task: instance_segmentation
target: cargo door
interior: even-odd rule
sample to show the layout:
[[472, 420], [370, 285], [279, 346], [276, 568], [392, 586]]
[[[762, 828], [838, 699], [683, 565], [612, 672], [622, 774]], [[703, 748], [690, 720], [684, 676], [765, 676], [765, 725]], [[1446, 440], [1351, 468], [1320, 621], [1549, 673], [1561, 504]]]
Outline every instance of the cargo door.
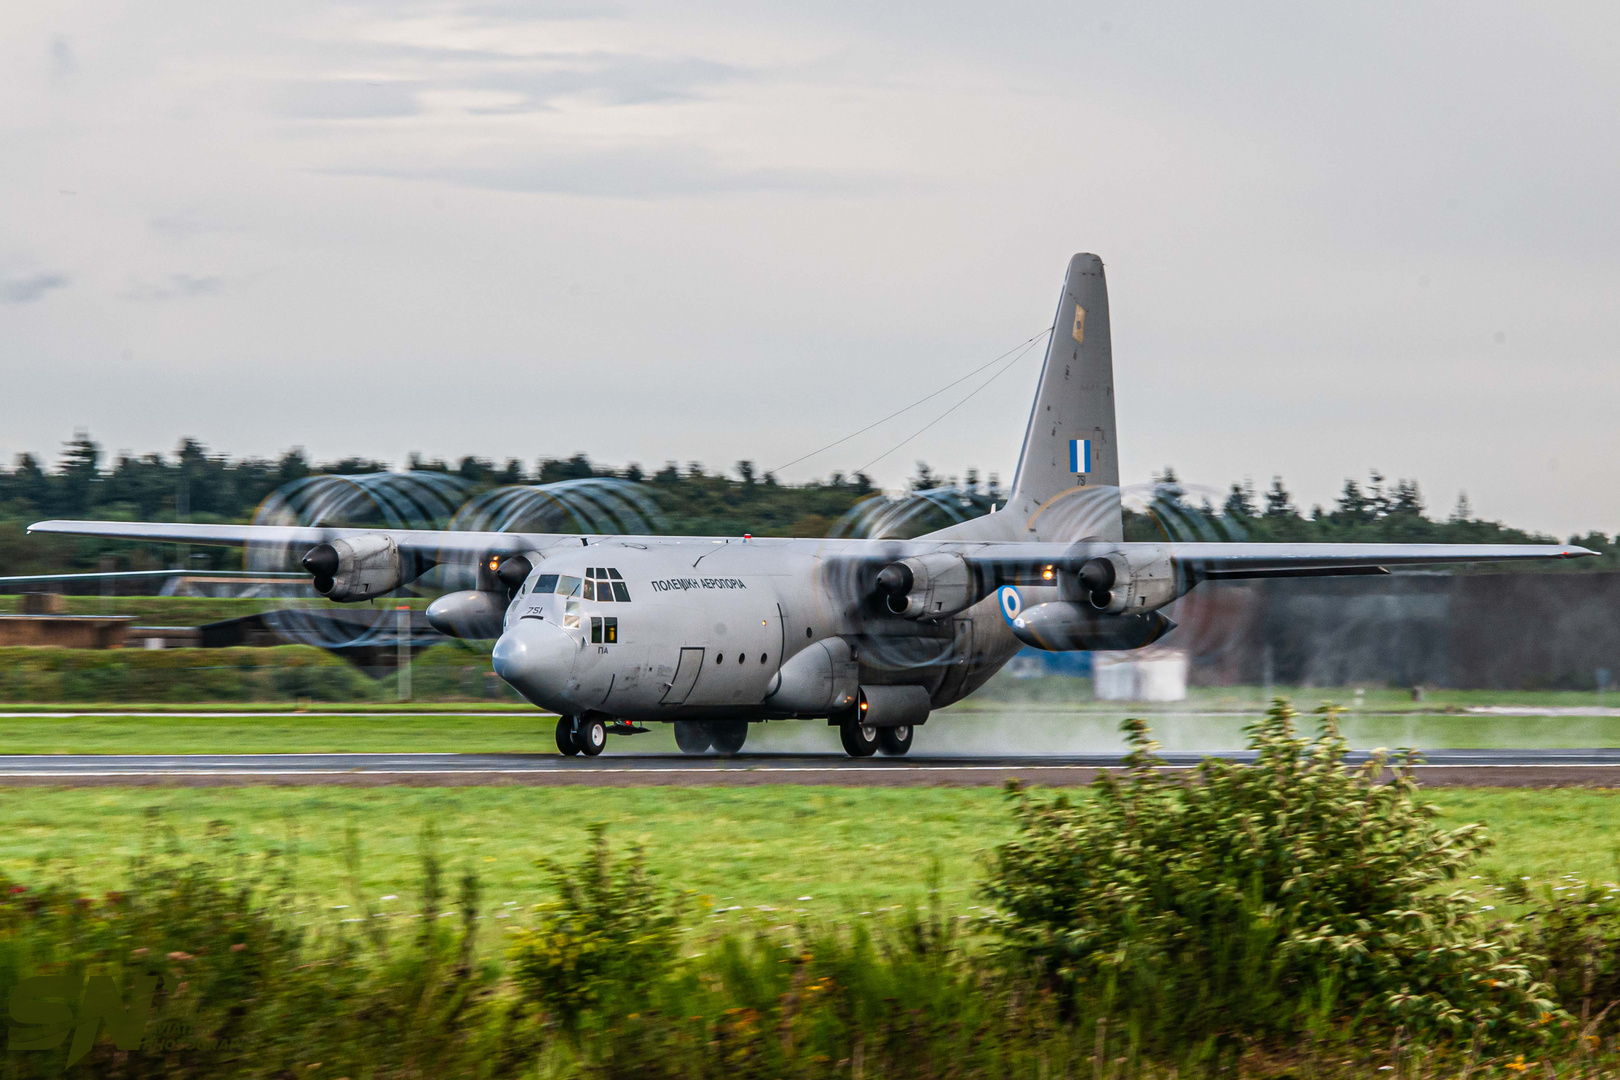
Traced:
[[679, 661], [676, 670], [666, 691], [661, 699], [662, 704], [680, 705], [686, 701], [703, 667], [705, 652], [703, 647], [683, 647], [680, 651]]

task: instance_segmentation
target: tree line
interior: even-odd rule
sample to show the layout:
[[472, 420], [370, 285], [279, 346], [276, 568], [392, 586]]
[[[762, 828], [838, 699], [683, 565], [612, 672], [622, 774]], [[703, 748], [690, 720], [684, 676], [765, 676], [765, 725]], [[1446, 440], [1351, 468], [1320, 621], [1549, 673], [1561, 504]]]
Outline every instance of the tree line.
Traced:
[[[18, 455], [10, 469], [0, 467], [0, 563], [8, 574], [103, 569], [111, 558], [118, 569], [160, 568], [171, 555], [155, 547], [86, 540], [71, 543], [24, 536], [27, 523], [44, 518], [248, 522], [271, 494], [309, 476], [382, 474], [393, 468], [389, 462], [359, 457], [316, 463], [297, 447], [276, 458], [230, 458], [186, 437], [172, 454], [108, 455], [87, 433], [79, 432], [49, 466], [30, 452]], [[861, 471], [790, 485], [745, 459], [728, 471], [710, 472], [699, 462], [667, 462], [657, 470], [601, 465], [583, 455], [498, 462], [470, 455], [451, 463], [412, 453], [407, 469], [455, 477], [469, 498], [498, 487], [602, 478], [631, 482], [659, 508], [655, 529], [677, 534], [822, 536], [835, 530], [880, 490]], [[1233, 483], [1223, 501], [1191, 495], [1171, 467], [1156, 475], [1147, 503], [1126, 515], [1127, 539], [1214, 539], [1293, 542], [1529, 543], [1555, 539], [1475, 517], [1464, 495], [1445, 518], [1430, 516], [1417, 481], [1371, 474], [1366, 482], [1348, 479], [1331, 507], [1302, 510], [1279, 475], [1261, 492], [1251, 482]], [[941, 475], [920, 461], [908, 492], [932, 492], [927, 511], [910, 519], [914, 532], [985, 513], [1005, 499], [998, 477], [969, 470], [961, 477]], [[1615, 539], [1595, 530], [1569, 540], [1603, 552], [1605, 557], [1571, 564], [1570, 569], [1616, 568]], [[230, 565], [235, 553], [221, 550], [194, 555], [209, 566]]]

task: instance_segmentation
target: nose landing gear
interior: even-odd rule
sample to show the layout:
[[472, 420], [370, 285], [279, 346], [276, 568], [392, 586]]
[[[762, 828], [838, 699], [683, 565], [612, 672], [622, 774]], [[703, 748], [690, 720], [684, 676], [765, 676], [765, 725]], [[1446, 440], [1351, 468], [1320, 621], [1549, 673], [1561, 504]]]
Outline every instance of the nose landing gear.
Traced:
[[574, 717], [563, 716], [558, 719], [556, 731], [556, 741], [559, 751], [566, 756], [584, 755], [593, 757], [600, 755], [605, 746], [607, 731], [602, 718], [594, 716]]

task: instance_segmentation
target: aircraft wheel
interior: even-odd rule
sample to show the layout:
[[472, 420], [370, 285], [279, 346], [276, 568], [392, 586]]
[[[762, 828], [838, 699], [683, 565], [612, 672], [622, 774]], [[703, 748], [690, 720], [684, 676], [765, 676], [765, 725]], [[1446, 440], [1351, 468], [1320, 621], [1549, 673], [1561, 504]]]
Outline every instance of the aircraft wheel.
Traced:
[[557, 723], [555, 735], [557, 747], [560, 753], [565, 756], [575, 756], [580, 752], [574, 741], [574, 718], [566, 716], [560, 716]]
[[574, 742], [580, 752], [591, 757], [600, 755], [605, 747], [607, 733], [604, 723], [600, 717], [580, 717], [574, 732]]
[[675, 721], [673, 724], [675, 740], [680, 751], [684, 754], [696, 755], [705, 753], [713, 743], [707, 724], [702, 721]]
[[840, 736], [843, 747], [850, 756], [859, 758], [870, 757], [876, 752], [879, 742], [879, 729], [853, 721], [846, 721], [840, 724]]
[[744, 721], [714, 721], [709, 724], [712, 745], [717, 753], [728, 756], [735, 755], [743, 748], [748, 732], [748, 723]]
[[914, 730], [909, 724], [878, 729], [877, 737], [879, 748], [885, 755], [892, 756], [905, 755], [912, 745]]

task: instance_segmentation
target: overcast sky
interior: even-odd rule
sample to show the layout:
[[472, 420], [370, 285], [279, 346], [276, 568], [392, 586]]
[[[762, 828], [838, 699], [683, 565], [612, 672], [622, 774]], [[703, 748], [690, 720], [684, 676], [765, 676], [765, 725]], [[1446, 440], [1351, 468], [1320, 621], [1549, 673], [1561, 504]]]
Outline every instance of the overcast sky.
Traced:
[[[1210, 487], [1280, 473], [1307, 507], [1371, 468], [1417, 480], [1441, 517], [1465, 489], [1477, 514], [1555, 532], [1620, 528], [1620, 425], [1620, 6], [1594, 5], [994, 4], [447, 2], [226, 4], [173, 0], [165, 4], [8, 4], [0, 12], [0, 454], [49, 453], [82, 426], [111, 451], [170, 451], [182, 434], [237, 456], [305, 447], [312, 456], [564, 456], [581, 451], [602, 462], [782, 465], [975, 369], [1049, 324], [1068, 256], [1094, 250], [1108, 266], [1124, 473], [1132, 483], [1167, 465]], [[941, 423], [870, 467], [879, 482], [897, 487], [921, 459], [949, 474], [974, 466], [1010, 479], [1040, 360], [1033, 352]], [[975, 380], [781, 475], [795, 481], [865, 466], [958, 401]]]

